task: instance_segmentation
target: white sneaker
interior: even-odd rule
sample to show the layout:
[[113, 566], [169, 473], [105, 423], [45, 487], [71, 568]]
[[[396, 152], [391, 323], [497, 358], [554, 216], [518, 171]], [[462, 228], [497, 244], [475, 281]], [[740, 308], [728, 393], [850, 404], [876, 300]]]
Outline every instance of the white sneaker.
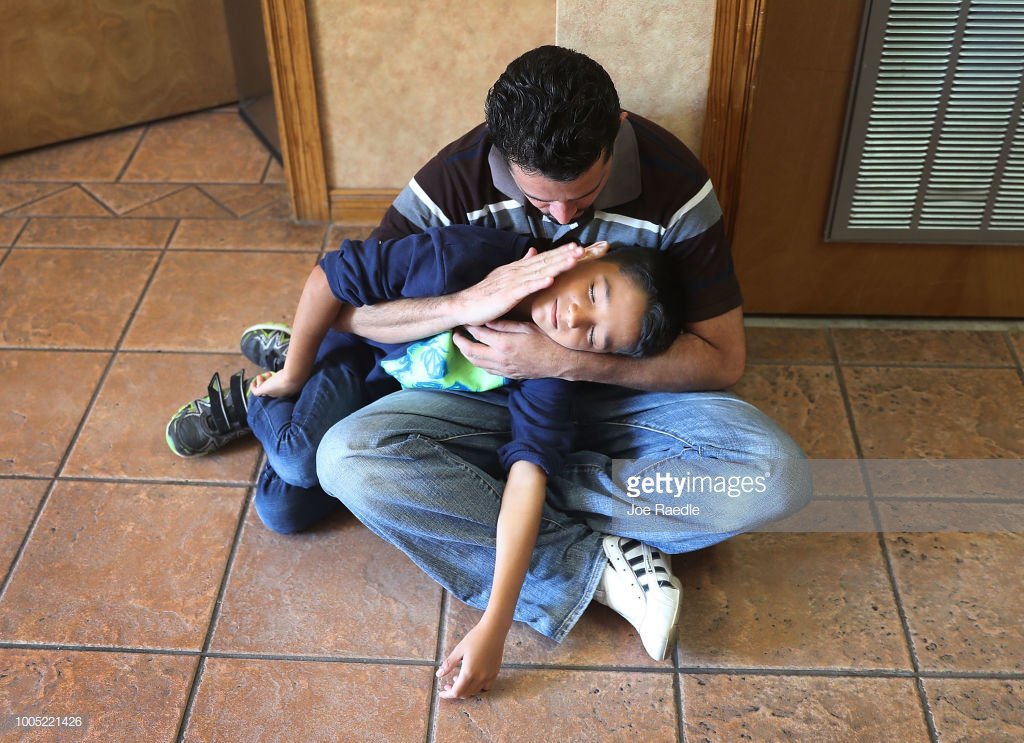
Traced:
[[636, 540], [609, 535], [604, 537], [603, 546], [608, 561], [593, 599], [609, 607], [621, 615], [636, 628], [646, 651], [656, 660], [665, 660], [676, 637], [682, 592], [680, 581], [672, 574], [670, 560], [667, 556]]

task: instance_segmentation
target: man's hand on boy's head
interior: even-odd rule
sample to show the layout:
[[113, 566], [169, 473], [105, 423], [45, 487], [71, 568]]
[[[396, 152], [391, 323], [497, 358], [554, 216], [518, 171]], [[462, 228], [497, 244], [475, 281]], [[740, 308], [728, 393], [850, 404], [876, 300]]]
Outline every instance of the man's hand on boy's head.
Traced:
[[526, 379], [550, 377], [569, 378], [578, 361], [577, 352], [566, 348], [555, 342], [532, 323], [503, 320], [495, 320], [484, 325], [467, 327], [467, 333], [454, 332], [453, 340], [465, 357], [476, 366], [494, 374], [512, 379]]
[[554, 277], [572, 268], [585, 252], [581, 247], [573, 243], [539, 254], [532, 247], [524, 258], [497, 268], [478, 283], [452, 296], [459, 306], [455, 314], [460, 325], [480, 325], [502, 317], [526, 297], [549, 286]]

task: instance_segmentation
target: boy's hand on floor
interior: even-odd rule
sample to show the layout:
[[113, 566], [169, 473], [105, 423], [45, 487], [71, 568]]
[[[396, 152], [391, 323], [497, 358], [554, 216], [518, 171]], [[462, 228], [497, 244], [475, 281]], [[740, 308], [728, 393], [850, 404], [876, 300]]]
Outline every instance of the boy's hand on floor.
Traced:
[[298, 395], [304, 385], [305, 380], [297, 380], [287, 375], [283, 371], [278, 373], [268, 372], [255, 377], [250, 384], [250, 393], [257, 396], [278, 397], [293, 397]]
[[[500, 670], [507, 631], [481, 620], [456, 646], [444, 661], [436, 673], [437, 677], [442, 679], [443, 687], [439, 697], [447, 699], [463, 699], [488, 689]], [[461, 661], [461, 667], [452, 683], [444, 679], [456, 670]]]

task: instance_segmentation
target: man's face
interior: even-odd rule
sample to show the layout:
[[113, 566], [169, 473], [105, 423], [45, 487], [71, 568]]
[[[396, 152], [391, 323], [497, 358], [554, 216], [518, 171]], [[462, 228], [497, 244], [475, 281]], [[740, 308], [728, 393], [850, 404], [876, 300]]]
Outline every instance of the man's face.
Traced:
[[632, 280], [622, 274], [618, 265], [603, 260], [587, 260], [555, 278], [551, 285], [531, 296], [530, 313], [533, 321], [542, 331], [556, 342], [570, 349], [606, 353], [616, 353], [632, 347], [639, 341], [641, 321], [648, 304], [648, 297]]
[[560, 224], [569, 224], [594, 203], [606, 183], [611, 170], [612, 157], [603, 156], [576, 179], [566, 182], [551, 180], [540, 174], [527, 174], [518, 165], [510, 163], [509, 168], [512, 178], [531, 204]]

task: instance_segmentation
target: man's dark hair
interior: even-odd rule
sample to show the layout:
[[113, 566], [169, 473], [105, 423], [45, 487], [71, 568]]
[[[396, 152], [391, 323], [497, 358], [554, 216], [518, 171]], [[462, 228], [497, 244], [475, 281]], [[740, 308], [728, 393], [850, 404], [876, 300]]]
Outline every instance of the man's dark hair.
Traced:
[[646, 357], [659, 354], [671, 346], [679, 334], [681, 327], [679, 301], [679, 288], [675, 280], [677, 275], [667, 257], [658, 250], [634, 246], [615, 248], [600, 259], [618, 265], [621, 272], [649, 297], [647, 307], [641, 321], [640, 337], [635, 345], [616, 353], [633, 357]]
[[561, 47], [548, 45], [531, 50], [511, 62], [489, 91], [485, 103], [486, 121], [496, 147], [509, 163], [513, 163], [530, 175], [539, 174], [551, 180], [566, 182], [574, 180], [601, 159], [609, 157], [620, 125], [620, 106], [618, 96], [611, 78], [599, 64], [583, 54]]

